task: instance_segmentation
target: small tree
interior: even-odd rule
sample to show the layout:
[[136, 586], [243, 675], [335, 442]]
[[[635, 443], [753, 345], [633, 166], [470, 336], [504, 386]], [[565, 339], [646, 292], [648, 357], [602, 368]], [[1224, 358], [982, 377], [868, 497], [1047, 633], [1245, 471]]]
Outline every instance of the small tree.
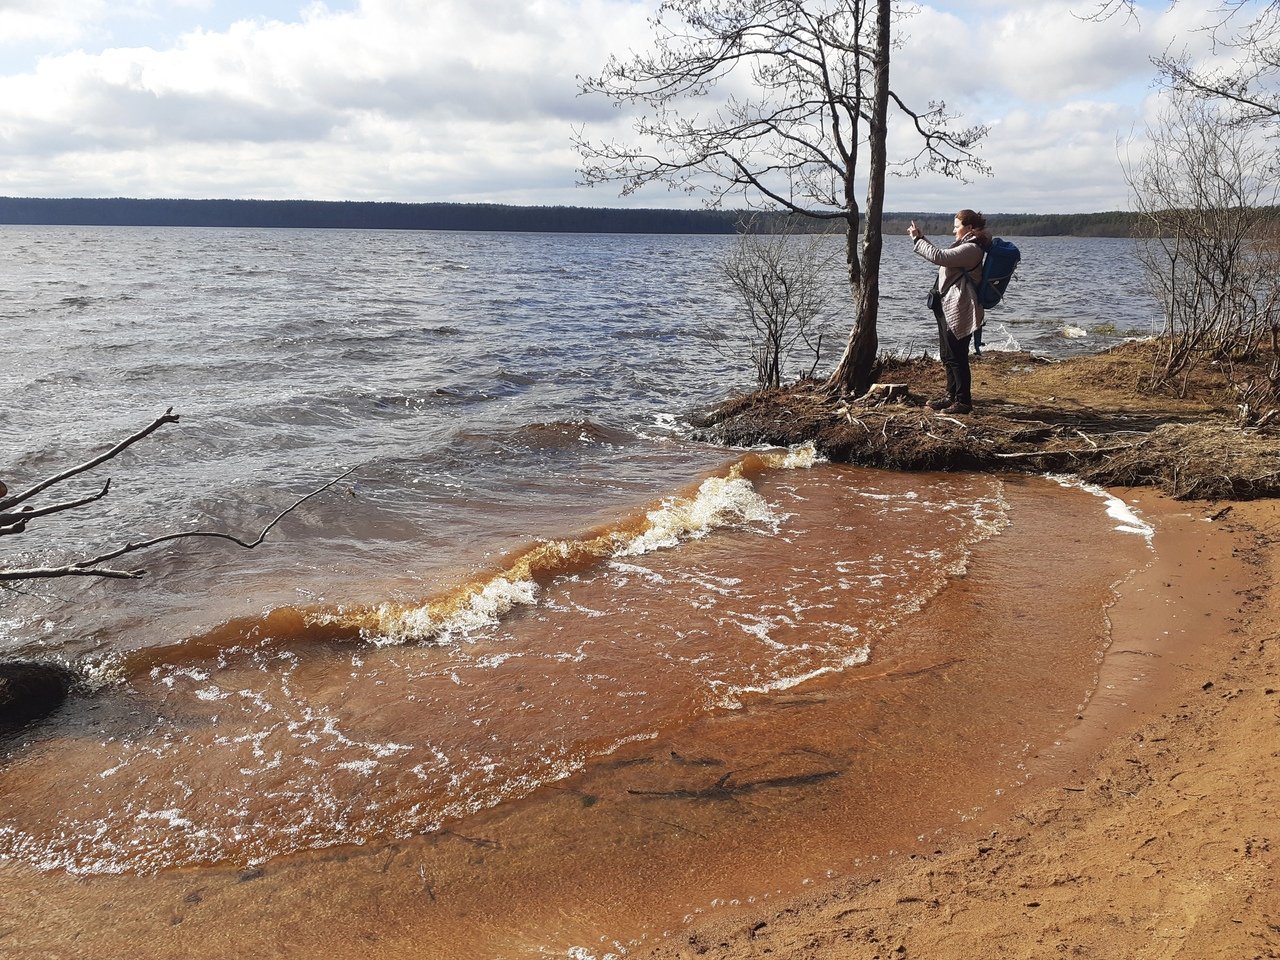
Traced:
[[1263, 242], [1262, 232], [1273, 212], [1264, 209], [1277, 200], [1275, 158], [1261, 146], [1251, 128], [1236, 122], [1233, 114], [1209, 101], [1181, 94], [1172, 94], [1158, 122], [1148, 129], [1148, 145], [1140, 161], [1126, 171], [1139, 221], [1139, 254], [1151, 286], [1162, 305], [1166, 323], [1156, 382], [1180, 380], [1180, 390], [1185, 390], [1185, 378], [1201, 356], [1227, 358], [1253, 351], [1275, 323], [1276, 279], [1270, 245]]
[[722, 261], [722, 269], [741, 306], [758, 385], [763, 388], [776, 388], [781, 385], [787, 364], [794, 351], [802, 346], [812, 354], [811, 376], [818, 363], [830, 299], [826, 280], [833, 257], [829, 236], [820, 234], [796, 235], [787, 229], [780, 233], [764, 234], [756, 231], [753, 224], [740, 225], [738, 241]]
[[[652, 20], [653, 52], [610, 58], [599, 76], [582, 79], [582, 92], [607, 96], [617, 104], [648, 109], [634, 120], [635, 144], [575, 138], [585, 183], [621, 182], [624, 196], [654, 181], [689, 192], [703, 191], [714, 206], [731, 197], [844, 226], [847, 272], [854, 303], [854, 320], [845, 352], [830, 380], [831, 386], [857, 395], [869, 388], [878, 347], [877, 322], [890, 101], [903, 113], [919, 136], [918, 150], [897, 163], [897, 172], [910, 175], [929, 168], [950, 176], [987, 169], [971, 150], [987, 129], [977, 126], [953, 133], [942, 102], [916, 112], [889, 88], [893, 25], [905, 14], [890, 0], [664, 0]], [[859, 205], [855, 181], [861, 170], [866, 147], [866, 210]], [[735, 83], [744, 93], [723, 92]]]

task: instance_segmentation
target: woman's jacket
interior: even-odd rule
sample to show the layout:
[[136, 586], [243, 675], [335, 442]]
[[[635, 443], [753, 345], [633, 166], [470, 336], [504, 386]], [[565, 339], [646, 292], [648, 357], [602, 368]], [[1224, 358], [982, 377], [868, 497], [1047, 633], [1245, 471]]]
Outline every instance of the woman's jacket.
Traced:
[[991, 247], [991, 237], [984, 231], [970, 231], [946, 248], [940, 248], [924, 237], [917, 238], [912, 246], [916, 254], [939, 267], [937, 285], [939, 290], [943, 291], [942, 306], [948, 328], [958, 340], [971, 334], [984, 323], [984, 311], [976, 298], [976, 288], [981, 279], [981, 266], [985, 251]]

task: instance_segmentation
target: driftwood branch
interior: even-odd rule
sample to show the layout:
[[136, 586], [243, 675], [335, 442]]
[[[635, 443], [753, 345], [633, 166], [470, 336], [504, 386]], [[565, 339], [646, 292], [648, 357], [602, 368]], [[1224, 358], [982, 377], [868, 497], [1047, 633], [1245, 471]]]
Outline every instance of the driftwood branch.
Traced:
[[[111, 562], [123, 556], [175, 540], [199, 538], [225, 540], [247, 549], [253, 549], [262, 543], [273, 528], [286, 516], [304, 503], [352, 474], [358, 468], [353, 467], [316, 489], [299, 498], [278, 514], [251, 541], [221, 531], [199, 530], [185, 531], [127, 543], [85, 559], [60, 565], [0, 570], [0, 583], [26, 580], [84, 576], [120, 579], [137, 579], [146, 573], [140, 569], [126, 569], [110, 566]], [[36, 483], [20, 493], [10, 496], [4, 483], [0, 481], [0, 537], [25, 533], [31, 520], [87, 506], [107, 496], [111, 488], [110, 478], [97, 493], [38, 508], [27, 507], [14, 508], [40, 493], [70, 478], [86, 472], [115, 457], [123, 451], [167, 424], [180, 422], [171, 407], [148, 425], [105, 451], [78, 465]]]
[[709, 787], [666, 790], [646, 790], [628, 789], [628, 795], [672, 799], [705, 800], [724, 800], [768, 789], [781, 789], [805, 786], [821, 782], [840, 776], [845, 771], [833, 769], [804, 774], [777, 777], [742, 783], [730, 783], [733, 772], [726, 773]]
[[148, 436], [163, 425], [179, 422], [179, 416], [174, 414], [171, 407], [149, 425], [116, 445], [104, 453], [68, 470], [39, 482], [22, 493], [0, 500], [0, 510], [7, 510], [58, 483], [89, 470], [114, 457], [130, 446]]
[[202, 538], [228, 541], [246, 549], [252, 549], [260, 545], [272, 529], [286, 516], [307, 501], [349, 477], [359, 466], [351, 468], [312, 491], [299, 498], [273, 518], [253, 540], [246, 540], [224, 532], [200, 530], [173, 533], [141, 541], [132, 542], [90, 558], [60, 566], [5, 570], [0, 570], [0, 581], [36, 579], [76, 576], [90, 576], [119, 579], [137, 579], [145, 575], [146, 571], [141, 569], [125, 570], [103, 565], [128, 554], [176, 540]]

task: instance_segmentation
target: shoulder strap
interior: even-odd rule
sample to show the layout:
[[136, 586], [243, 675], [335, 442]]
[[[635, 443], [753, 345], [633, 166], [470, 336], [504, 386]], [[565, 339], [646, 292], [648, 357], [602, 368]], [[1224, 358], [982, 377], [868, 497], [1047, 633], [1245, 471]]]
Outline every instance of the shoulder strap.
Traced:
[[[959, 276], [947, 281], [940, 290], [940, 294], [945, 295], [948, 289], [962, 277], [968, 280], [974, 288], [975, 294], [981, 278], [981, 271], [985, 261], [986, 251], [975, 241], [964, 241], [977, 246], [981, 255], [979, 262], [974, 268], [962, 268], [960, 272]], [[979, 280], [974, 280], [969, 271], [976, 270], [980, 271]], [[935, 279], [935, 287], [938, 285]]]

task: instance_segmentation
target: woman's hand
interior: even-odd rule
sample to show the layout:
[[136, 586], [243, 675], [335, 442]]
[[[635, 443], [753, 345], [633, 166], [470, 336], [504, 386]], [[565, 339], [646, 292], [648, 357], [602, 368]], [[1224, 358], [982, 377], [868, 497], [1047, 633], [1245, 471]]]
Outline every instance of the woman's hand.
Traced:
[[913, 241], [918, 239], [924, 235], [915, 222], [913, 219], [907, 229], [907, 233]]

